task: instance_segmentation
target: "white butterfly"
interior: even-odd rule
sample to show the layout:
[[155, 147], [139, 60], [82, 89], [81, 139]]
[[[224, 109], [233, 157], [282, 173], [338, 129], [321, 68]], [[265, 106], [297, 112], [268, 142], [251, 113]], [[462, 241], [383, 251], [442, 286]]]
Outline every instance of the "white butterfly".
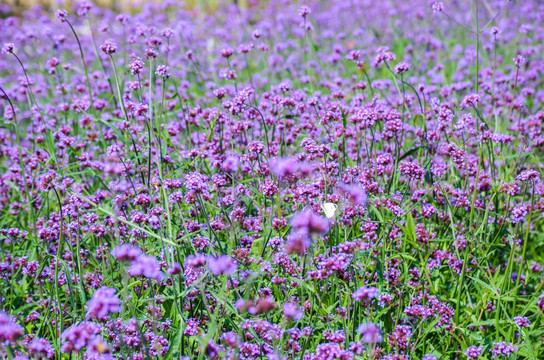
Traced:
[[339, 206], [333, 203], [323, 203], [321, 206], [321, 207], [325, 214], [328, 219], [330, 219], [334, 217], [337, 209], [338, 207]]

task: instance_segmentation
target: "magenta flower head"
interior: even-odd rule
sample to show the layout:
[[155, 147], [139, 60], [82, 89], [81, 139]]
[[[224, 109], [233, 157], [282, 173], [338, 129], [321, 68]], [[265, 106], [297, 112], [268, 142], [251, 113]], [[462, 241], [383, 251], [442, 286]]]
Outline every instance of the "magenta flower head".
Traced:
[[294, 215], [291, 219], [291, 225], [295, 230], [300, 231], [308, 235], [313, 234], [324, 235], [328, 231], [329, 227], [329, 223], [326, 218], [319, 215], [308, 209]]
[[285, 316], [288, 321], [297, 321], [303, 318], [304, 312], [303, 308], [292, 303], [286, 303], [283, 308], [283, 312]]
[[401, 74], [410, 70], [411, 69], [411, 65], [408, 63], [404, 62], [400, 62], [395, 66], [394, 71], [397, 74]]
[[113, 257], [120, 261], [133, 261], [135, 260], [141, 255], [142, 251], [138, 248], [128, 244], [124, 244], [114, 249], [111, 253]]
[[66, 353], [78, 352], [80, 351], [98, 337], [102, 330], [102, 325], [88, 321], [86, 321], [79, 324], [72, 326], [64, 331], [61, 336], [62, 340], [61, 352]]
[[378, 48], [377, 53], [374, 59], [374, 66], [378, 67], [381, 64], [388, 61], [392, 61], [396, 59], [396, 55], [390, 51], [388, 47], [382, 47]]
[[443, 4], [442, 2], [434, 1], [431, 6], [434, 14], [435, 13], [442, 12], [443, 10]]
[[298, 15], [303, 18], [306, 18], [311, 12], [310, 8], [306, 6], [301, 6], [298, 11]]
[[164, 78], [164, 79], [168, 79], [170, 76], [169, 71], [169, 67], [164, 65], [159, 65], [156, 70], [155, 73], [155, 74]]
[[478, 359], [481, 354], [483, 350], [483, 347], [481, 346], [471, 346], [466, 349], [465, 354], [469, 359]]
[[159, 282], [165, 277], [161, 270], [160, 266], [155, 257], [143, 254], [140, 254], [135, 260], [131, 262], [131, 267], [127, 270], [128, 274], [132, 277], [144, 277], [149, 279], [153, 279]]
[[518, 346], [514, 345], [511, 343], [507, 343], [504, 341], [499, 342], [493, 343], [493, 347], [491, 350], [492, 356], [490, 357], [495, 358], [499, 356], [508, 356], [518, 351]]
[[15, 341], [17, 339], [23, 335], [23, 330], [21, 326], [15, 323], [15, 319], [6, 313], [0, 310], [0, 344], [5, 343], [13, 344]]
[[133, 75], [137, 75], [141, 73], [143, 69], [144, 65], [143, 61], [139, 58], [137, 58], [135, 59], [129, 63], [129, 67], [130, 71]]
[[437, 357], [435, 355], [429, 354], [425, 354], [425, 356], [421, 359], [424, 360], [437, 360]]
[[115, 43], [111, 41], [107, 40], [101, 46], [101, 50], [106, 54], [112, 54], [116, 52], [117, 48]]
[[293, 176], [296, 172], [299, 164], [296, 158], [291, 157], [289, 158], [285, 158], [271, 159], [270, 163], [273, 174], [280, 178]]
[[304, 255], [311, 244], [311, 241], [307, 234], [299, 231], [296, 231], [288, 235], [285, 248], [288, 254], [292, 254], [294, 253], [300, 255]]
[[233, 55], [234, 51], [232, 48], [225, 48], [220, 51], [222, 57], [227, 58], [231, 57]]
[[216, 276], [223, 275], [230, 275], [236, 272], [238, 268], [237, 262], [229, 256], [224, 255], [217, 257], [210, 256], [207, 261], [208, 267], [211, 272]]
[[477, 94], [473, 94], [475, 93], [467, 95], [466, 95], [461, 102], [461, 108], [467, 108], [472, 106], [476, 106], [480, 101], [480, 96]]
[[33, 339], [31, 343], [28, 346], [29, 351], [31, 356], [36, 359], [46, 358], [50, 359], [54, 357], [55, 352], [52, 346], [46, 339], [37, 337]]
[[221, 169], [227, 172], [232, 173], [238, 171], [240, 161], [239, 161], [238, 157], [234, 156], [229, 156], [222, 162], [221, 167]]
[[65, 22], [67, 19], [68, 12], [64, 9], [59, 9], [55, 12], [55, 16], [57, 20], [61, 22]]
[[12, 43], [5, 43], [2, 48], [2, 53], [7, 54], [13, 53], [15, 49], [15, 45]]
[[361, 335], [361, 342], [368, 344], [373, 344], [381, 342], [383, 340], [380, 328], [375, 324], [369, 322], [359, 325], [358, 331]]
[[363, 305], [367, 305], [370, 304], [371, 300], [377, 297], [379, 293], [378, 289], [374, 287], [363, 287], [359, 289], [352, 293], [352, 298], [357, 301], [361, 301]]
[[338, 192], [345, 197], [346, 200], [353, 205], [366, 205], [368, 198], [366, 192], [363, 188], [357, 185], [351, 184], [340, 184], [338, 187]]
[[526, 62], [526, 59], [521, 55], [517, 55], [514, 59], [513, 57], [513, 61], [516, 67], [519, 68]]
[[540, 179], [540, 173], [534, 170], [523, 170], [516, 178], [516, 180], [527, 182], [535, 183], [536, 182]]
[[79, 5], [79, 7], [77, 11], [78, 16], [82, 17], [86, 16], [88, 12], [91, 8], [92, 6], [88, 1], [84, 0]]
[[87, 316], [90, 318], [105, 321], [109, 320], [109, 315], [112, 313], [121, 312], [121, 302], [119, 298], [115, 295], [115, 289], [107, 287], [102, 287], [95, 291], [92, 297], [89, 301], [87, 305]]
[[516, 316], [515, 318], [514, 316], [514, 321], [516, 324], [517, 325], [521, 327], [529, 327], [531, 323], [529, 319], [527, 317], [521, 316]]

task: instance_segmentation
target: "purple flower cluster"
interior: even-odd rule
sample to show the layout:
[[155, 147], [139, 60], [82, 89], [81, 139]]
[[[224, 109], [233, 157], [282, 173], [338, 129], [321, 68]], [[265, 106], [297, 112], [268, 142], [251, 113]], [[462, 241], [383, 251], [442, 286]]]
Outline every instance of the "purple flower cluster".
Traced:
[[83, 0], [55, 12], [47, 8], [0, 4], [0, 29], [3, 45], [0, 60], [0, 345], [0, 357], [19, 359], [182, 359], [423, 360], [544, 357], [541, 326], [544, 320], [543, 264], [544, 184], [540, 176], [544, 153], [544, 6], [541, 1], [317, 1], [219, 1], [204, 5], [193, 1], [147, 2], [122, 12]]

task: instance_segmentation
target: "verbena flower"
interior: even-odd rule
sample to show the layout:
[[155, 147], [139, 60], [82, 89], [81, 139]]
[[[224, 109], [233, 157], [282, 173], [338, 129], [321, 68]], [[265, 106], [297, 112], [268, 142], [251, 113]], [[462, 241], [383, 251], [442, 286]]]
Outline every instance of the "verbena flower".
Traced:
[[87, 305], [87, 317], [93, 318], [104, 321], [109, 319], [109, 315], [113, 313], [121, 312], [121, 303], [120, 299], [116, 295], [116, 290], [112, 288], [106, 287], [102, 287], [95, 291], [92, 297], [89, 301]]

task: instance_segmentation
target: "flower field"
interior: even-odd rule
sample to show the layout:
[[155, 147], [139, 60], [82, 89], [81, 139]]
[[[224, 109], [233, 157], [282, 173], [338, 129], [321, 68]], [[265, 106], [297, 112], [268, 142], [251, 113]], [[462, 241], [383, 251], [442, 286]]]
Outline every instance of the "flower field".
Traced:
[[85, 1], [58, 10], [37, 6], [15, 16], [8, 4], [0, 7], [0, 359], [248, 359], [355, 360], [544, 359], [544, 186], [541, 169], [544, 163], [544, 3], [537, 0], [283, 1], [222, 2], [215, 10], [168, 0], [123, 14]]

